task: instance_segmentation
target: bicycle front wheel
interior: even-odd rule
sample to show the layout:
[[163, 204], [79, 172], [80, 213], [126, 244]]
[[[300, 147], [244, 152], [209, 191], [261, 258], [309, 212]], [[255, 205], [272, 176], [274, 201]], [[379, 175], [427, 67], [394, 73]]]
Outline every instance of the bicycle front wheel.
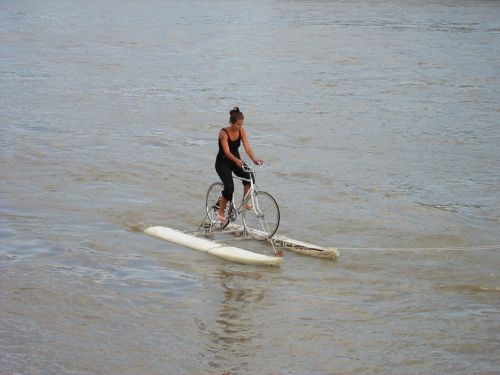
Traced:
[[242, 216], [244, 225], [248, 235], [257, 240], [266, 240], [272, 237], [278, 229], [280, 220], [280, 213], [279, 208], [274, 198], [269, 193], [260, 191], [254, 194], [253, 203], [251, 199], [247, 201], [247, 204], [253, 204], [253, 208], [244, 208], [243, 214]]
[[222, 192], [224, 188], [223, 184], [220, 182], [214, 182], [209, 188], [207, 192], [206, 199], [206, 210], [208, 217], [212, 224], [217, 224], [214, 226], [218, 229], [224, 229], [228, 225], [229, 221], [222, 223], [218, 220], [217, 215], [220, 205], [220, 200], [222, 196]]

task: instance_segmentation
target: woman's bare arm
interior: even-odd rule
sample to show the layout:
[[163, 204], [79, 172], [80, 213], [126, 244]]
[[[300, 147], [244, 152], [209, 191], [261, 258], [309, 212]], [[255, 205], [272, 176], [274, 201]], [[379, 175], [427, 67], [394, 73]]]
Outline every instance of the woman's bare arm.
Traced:
[[260, 164], [264, 161], [256, 158], [252, 149], [250, 145], [248, 137], [245, 129], [243, 127], [241, 130], [241, 136], [244, 147], [246, 152], [251, 159], [255, 164]]

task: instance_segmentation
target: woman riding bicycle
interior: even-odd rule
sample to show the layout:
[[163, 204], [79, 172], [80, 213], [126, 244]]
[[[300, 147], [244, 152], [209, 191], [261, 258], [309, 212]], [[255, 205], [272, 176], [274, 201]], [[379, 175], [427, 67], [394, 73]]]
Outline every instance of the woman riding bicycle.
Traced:
[[[254, 179], [254, 176], [243, 170], [244, 163], [241, 159], [239, 152], [239, 147], [242, 141], [246, 152], [250, 158], [254, 163], [259, 165], [263, 163], [263, 160], [257, 159], [254, 154], [250, 146], [248, 137], [244, 125], [244, 116], [238, 107], [234, 107], [230, 112], [229, 126], [220, 130], [218, 143], [219, 149], [216, 159], [215, 168], [224, 186], [218, 212], [218, 219], [222, 222], [226, 222], [225, 212], [227, 203], [233, 199], [234, 185], [232, 173], [240, 177], [248, 179]], [[244, 188], [243, 195], [245, 197], [250, 186], [250, 182], [243, 181]]]

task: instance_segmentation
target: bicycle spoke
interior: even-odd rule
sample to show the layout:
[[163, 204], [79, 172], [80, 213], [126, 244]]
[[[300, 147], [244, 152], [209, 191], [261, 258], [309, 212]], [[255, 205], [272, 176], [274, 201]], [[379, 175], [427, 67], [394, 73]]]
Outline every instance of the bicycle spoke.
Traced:
[[228, 225], [229, 221], [221, 222], [218, 218], [218, 212], [219, 208], [220, 200], [222, 196], [223, 184], [218, 181], [210, 186], [207, 192], [206, 199], [206, 209], [207, 215], [210, 221], [211, 228], [220, 229], [224, 229]]
[[254, 208], [245, 210], [243, 214], [243, 221], [249, 235], [254, 238], [260, 240], [265, 240], [273, 236], [279, 225], [280, 215], [278, 205], [272, 196], [265, 192], [257, 192], [253, 198]]

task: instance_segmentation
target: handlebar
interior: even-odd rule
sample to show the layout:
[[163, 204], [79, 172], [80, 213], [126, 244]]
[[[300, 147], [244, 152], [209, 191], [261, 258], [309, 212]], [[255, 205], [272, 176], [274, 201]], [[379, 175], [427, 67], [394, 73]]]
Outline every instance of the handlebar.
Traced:
[[[244, 161], [242, 167], [243, 171], [251, 173], [253, 173], [255, 172], [254, 168], [256, 167], [251, 167], [248, 163]], [[265, 162], [257, 164], [258, 167], [261, 168], [265, 165], [270, 166], [270, 163], [268, 162]]]

